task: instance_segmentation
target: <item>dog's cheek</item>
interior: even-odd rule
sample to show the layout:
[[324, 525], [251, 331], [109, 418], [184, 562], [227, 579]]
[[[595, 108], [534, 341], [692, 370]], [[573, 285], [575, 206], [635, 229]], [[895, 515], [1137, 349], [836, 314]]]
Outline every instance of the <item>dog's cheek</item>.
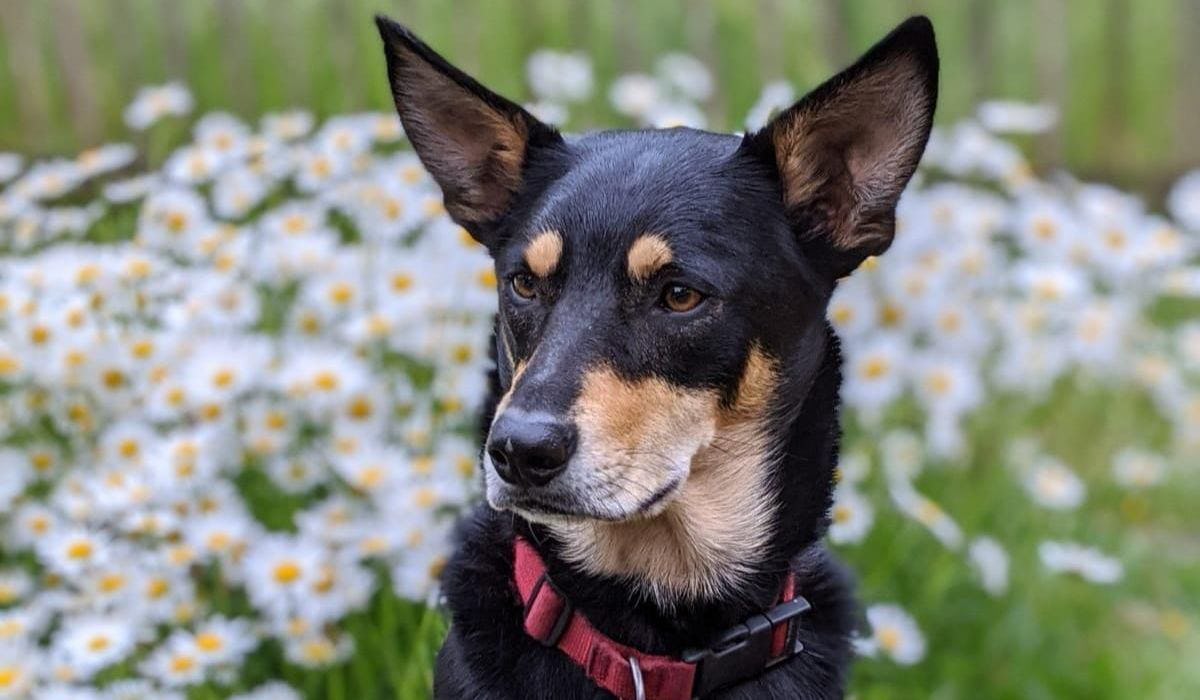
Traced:
[[716, 391], [680, 388], [657, 377], [627, 381], [606, 366], [586, 372], [572, 413], [580, 438], [578, 457], [583, 468], [590, 472], [584, 477], [610, 487], [616, 500], [632, 505], [653, 494], [674, 479], [685, 477], [693, 455], [712, 440], [716, 428], [717, 400]]

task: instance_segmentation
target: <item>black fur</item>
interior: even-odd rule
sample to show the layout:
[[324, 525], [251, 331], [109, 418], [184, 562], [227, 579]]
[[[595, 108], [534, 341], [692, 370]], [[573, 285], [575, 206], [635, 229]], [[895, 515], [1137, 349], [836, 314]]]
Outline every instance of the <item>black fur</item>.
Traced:
[[[923, 17], [908, 21], [850, 68], [753, 135], [744, 138], [692, 130], [605, 132], [567, 139], [457, 70], [399, 25], [380, 18], [399, 113], [423, 162], [444, 189], [451, 214], [485, 245], [495, 260], [500, 300], [492, 352], [496, 364], [482, 416], [480, 441], [486, 441], [499, 398], [539, 415], [570, 416], [587, 371], [603, 364], [628, 382], [654, 377], [682, 390], [715, 391], [724, 407], [734, 406], [752, 353], [763, 353], [777, 367], [768, 415], [760, 422], [774, 449], [762, 466], [771, 499], [771, 538], [744, 553], [750, 574], [714, 596], [653, 598], [625, 577], [589, 575], [563, 559], [562, 546], [549, 527], [481, 504], [462, 524], [457, 549], [444, 573], [444, 591], [453, 625], [437, 662], [434, 693], [440, 698], [611, 698], [559, 651], [526, 636], [512, 570], [514, 536], [525, 536], [545, 558], [552, 581], [597, 629], [615, 640], [650, 653], [678, 656], [685, 648], [708, 645], [730, 626], [772, 606], [789, 569], [813, 608], [801, 618], [804, 652], [743, 684], [716, 692], [720, 698], [834, 698], [844, 694], [855, 609], [850, 578], [819, 542], [828, 523], [839, 438], [840, 357], [837, 339], [823, 317], [837, 278], [890, 243], [894, 206], [927, 140], [936, 92], [937, 61], [932, 29]], [[630, 280], [624, 259], [635, 239], [651, 231], [669, 241], [673, 260], [647, 280]], [[530, 238], [547, 229], [561, 232], [563, 252], [552, 274], [531, 280], [523, 252]], [[664, 290], [681, 285], [698, 291], [704, 300], [692, 310], [677, 313], [664, 306]], [[525, 485], [542, 503], [560, 496], [551, 484]], [[580, 501], [554, 504], [573, 517], [594, 517]], [[469, 113], [471, 129], [450, 121], [459, 105]], [[457, 161], [429, 149], [445, 142], [457, 149]], [[532, 297], [513, 290], [516, 277], [536, 288]], [[440, 86], [433, 97], [405, 80]], [[518, 173], [511, 171], [514, 148], [522, 149]], [[811, 173], [811, 181], [796, 182], [795, 172]], [[517, 176], [518, 188], [500, 187]]]

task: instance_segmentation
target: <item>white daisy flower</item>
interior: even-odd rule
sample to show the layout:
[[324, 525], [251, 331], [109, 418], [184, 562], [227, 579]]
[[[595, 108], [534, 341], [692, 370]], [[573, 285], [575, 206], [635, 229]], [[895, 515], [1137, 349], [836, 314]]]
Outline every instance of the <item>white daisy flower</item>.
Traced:
[[78, 679], [86, 679], [103, 669], [125, 658], [133, 649], [136, 642], [135, 632], [130, 620], [114, 617], [86, 617], [70, 620], [65, 620], [55, 637], [55, 644], [68, 658]]
[[1115, 481], [1120, 485], [1126, 488], [1137, 489], [1151, 487], [1161, 482], [1166, 472], [1166, 460], [1160, 455], [1136, 448], [1126, 448], [1115, 455], [1112, 466], [1112, 474]]
[[897, 605], [891, 604], [877, 604], [867, 607], [866, 616], [871, 628], [871, 635], [860, 649], [876, 653], [881, 653], [896, 663], [903, 665], [914, 665], [922, 660], [926, 653], [926, 641], [915, 620], [907, 612]]
[[144, 87], [137, 94], [134, 100], [126, 109], [124, 114], [125, 122], [130, 128], [140, 131], [149, 127], [167, 115], [180, 116], [188, 114], [193, 106], [193, 99], [189, 91], [181, 83], [169, 83], [160, 86]]
[[982, 536], [973, 540], [968, 548], [968, 557], [984, 589], [993, 596], [1001, 596], [1007, 591], [1009, 582], [1009, 557], [999, 542], [990, 537]]
[[845, 485], [838, 487], [834, 493], [834, 500], [830, 515], [829, 538], [834, 544], [849, 544], [861, 542], [868, 534], [874, 521], [874, 511], [870, 501], [853, 488]]
[[1028, 468], [1023, 478], [1024, 486], [1036, 503], [1047, 508], [1057, 510], [1073, 510], [1082, 503], [1086, 495], [1086, 487], [1083, 481], [1063, 463], [1051, 457], [1045, 456], [1040, 458]]
[[1098, 550], [1072, 542], [1044, 541], [1039, 544], [1038, 553], [1043, 565], [1050, 571], [1056, 573], [1073, 573], [1090, 582], [1101, 584], [1112, 584], [1123, 578], [1124, 568], [1118, 560], [1103, 554]]

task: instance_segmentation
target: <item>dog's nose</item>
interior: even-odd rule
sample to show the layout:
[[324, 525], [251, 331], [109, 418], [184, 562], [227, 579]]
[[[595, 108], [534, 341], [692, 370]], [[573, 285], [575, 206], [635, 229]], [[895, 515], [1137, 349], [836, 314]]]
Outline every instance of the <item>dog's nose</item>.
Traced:
[[510, 408], [502, 413], [491, 428], [486, 449], [498, 476], [506, 482], [527, 486], [543, 486], [564, 470], [574, 450], [577, 432], [571, 424], [545, 413], [533, 413]]

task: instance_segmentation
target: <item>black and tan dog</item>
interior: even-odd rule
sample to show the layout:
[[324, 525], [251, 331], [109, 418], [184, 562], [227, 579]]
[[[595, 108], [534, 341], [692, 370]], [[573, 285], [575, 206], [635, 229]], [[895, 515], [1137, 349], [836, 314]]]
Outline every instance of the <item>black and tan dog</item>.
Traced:
[[824, 313], [836, 281], [892, 242], [896, 201], [912, 175], [929, 136], [936, 97], [938, 63], [932, 26], [924, 17], [907, 20], [853, 65], [787, 109], [759, 132], [740, 137], [687, 129], [605, 132], [566, 138], [452, 66], [402, 26], [379, 18], [396, 106], [417, 154], [443, 190], [447, 212], [491, 251], [500, 283], [495, 338], [496, 367], [481, 466], [488, 500], [468, 518], [443, 582], [453, 624], [436, 666], [435, 695], [445, 698], [826, 698], [844, 692], [855, 608], [848, 578], [822, 547], [839, 439], [840, 352]]

